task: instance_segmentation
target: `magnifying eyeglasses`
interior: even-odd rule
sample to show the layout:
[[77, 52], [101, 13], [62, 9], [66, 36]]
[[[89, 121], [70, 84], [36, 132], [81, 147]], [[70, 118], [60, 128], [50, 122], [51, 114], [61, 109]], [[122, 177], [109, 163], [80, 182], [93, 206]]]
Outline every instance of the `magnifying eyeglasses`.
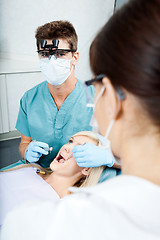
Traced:
[[73, 49], [56, 49], [54, 50], [39, 50], [37, 51], [40, 57], [49, 57], [51, 55], [55, 55], [57, 57], [61, 57], [66, 56], [67, 53], [72, 52], [72, 53], [77, 51]]
[[58, 49], [59, 41], [58, 39], [54, 39], [52, 40], [52, 44], [47, 44], [47, 40], [43, 39], [41, 41], [40, 39], [40, 44], [41, 50], [39, 50], [37, 51], [40, 57], [44, 57], [48, 58], [49, 56], [54, 55], [58, 58], [58, 57], [62, 57], [66, 55], [67, 53], [72, 52], [76, 52], [76, 49]]

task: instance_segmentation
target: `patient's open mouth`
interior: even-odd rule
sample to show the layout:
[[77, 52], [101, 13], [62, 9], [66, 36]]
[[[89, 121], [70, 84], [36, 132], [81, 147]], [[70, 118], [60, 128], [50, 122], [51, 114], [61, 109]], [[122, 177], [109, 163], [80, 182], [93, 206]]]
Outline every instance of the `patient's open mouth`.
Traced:
[[57, 162], [62, 163], [66, 162], [65, 161], [65, 158], [62, 153], [59, 153], [57, 157], [56, 158]]

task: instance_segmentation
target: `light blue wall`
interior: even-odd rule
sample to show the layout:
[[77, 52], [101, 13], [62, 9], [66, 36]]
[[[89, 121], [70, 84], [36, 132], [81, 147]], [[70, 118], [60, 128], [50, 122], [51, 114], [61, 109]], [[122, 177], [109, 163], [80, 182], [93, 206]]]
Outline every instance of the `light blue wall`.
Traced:
[[116, 9], [120, 8], [123, 4], [128, 2], [130, 0], [116, 0]]
[[76, 77], [82, 80], [88, 80], [92, 76], [89, 65], [89, 47], [93, 39], [99, 30], [107, 21], [109, 17], [113, 14], [114, 4], [114, 0], [36, 0], [0, 0], [0, 46], [1, 50], [0, 55], [0, 133], [7, 133], [15, 130], [15, 126], [19, 107], [19, 101], [25, 91], [31, 88], [35, 85], [44, 80], [39, 70], [39, 60], [36, 51], [35, 37], [34, 37], [36, 28], [41, 25], [54, 20], [68, 20], [73, 24], [77, 32], [79, 39], [78, 49], [80, 53], [80, 57], [79, 62], [76, 67]]
[[90, 77], [90, 73], [88, 61], [88, 50], [91, 42], [97, 32], [104, 24], [112, 14], [114, 5], [114, 0], [45, 0], [0, 0], [0, 21], [0, 27], [1, 31], [0, 36], [0, 41], [1, 51], [9, 53], [13, 55], [16, 54], [24, 55], [36, 56], [36, 50], [35, 39], [34, 37], [36, 28], [41, 25], [54, 20], [69, 20], [75, 27], [77, 31], [79, 38], [79, 44], [80, 58], [79, 63], [77, 67], [77, 75], [80, 79], [84, 79]]

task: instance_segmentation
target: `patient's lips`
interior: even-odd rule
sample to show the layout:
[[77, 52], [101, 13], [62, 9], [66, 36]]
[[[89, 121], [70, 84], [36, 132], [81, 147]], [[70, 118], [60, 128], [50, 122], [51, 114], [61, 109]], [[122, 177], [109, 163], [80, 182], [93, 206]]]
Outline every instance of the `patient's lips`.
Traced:
[[65, 158], [63, 154], [59, 152], [59, 153], [56, 158], [55, 157], [56, 162], [63, 164], [65, 162]]

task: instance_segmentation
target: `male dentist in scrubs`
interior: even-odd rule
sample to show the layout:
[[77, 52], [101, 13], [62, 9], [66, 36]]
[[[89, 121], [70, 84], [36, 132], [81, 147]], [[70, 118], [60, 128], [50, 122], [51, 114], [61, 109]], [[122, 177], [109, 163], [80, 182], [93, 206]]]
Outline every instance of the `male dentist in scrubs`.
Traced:
[[[86, 96], [83, 85], [75, 76], [74, 70], [79, 58], [79, 54], [77, 50], [78, 37], [72, 24], [67, 21], [53, 21], [37, 28], [35, 37], [36, 37], [38, 53], [40, 60], [40, 67], [45, 81], [26, 92], [20, 101], [20, 106], [19, 113], [16, 125], [17, 130], [21, 133], [21, 141], [19, 149], [22, 158], [30, 162], [36, 162], [44, 167], [49, 167], [51, 161], [53, 160], [61, 146], [67, 142], [70, 137], [78, 131], [91, 130], [91, 126], [89, 125], [93, 111], [86, 107]], [[48, 151], [51, 146], [53, 148], [52, 152]], [[93, 96], [93, 89], [90, 88], [91, 93]]]
[[[94, 93], [93, 86], [89, 87], [86, 94], [83, 83], [76, 78], [74, 70], [79, 58], [79, 54], [77, 50], [78, 38], [75, 30], [72, 24], [67, 21], [52, 21], [54, 22], [47, 23], [39, 27], [36, 32], [37, 51], [40, 59], [40, 67], [45, 81], [37, 85], [25, 93], [20, 102], [20, 107], [16, 127], [21, 134], [21, 140], [19, 148], [20, 153], [23, 159], [18, 162], [7, 167], [5, 169], [28, 162], [33, 163], [35, 162], [39, 164], [43, 167], [49, 167], [50, 163], [55, 157], [60, 148], [68, 141], [71, 136], [80, 131], [88, 130], [92, 130], [90, 124], [93, 113], [93, 109], [87, 107], [88, 99], [89, 98], [93, 99]], [[100, 148], [98, 150], [98, 158], [97, 157], [97, 149], [93, 150], [88, 160], [92, 160], [87, 164], [91, 167], [95, 165], [95, 158], [102, 159], [96, 163], [97, 166], [106, 165], [111, 168], [114, 163], [114, 160], [111, 154], [105, 149], [105, 155], [104, 153], [104, 149]], [[81, 162], [76, 161], [81, 166]], [[52, 151], [49, 150], [53, 147]]]

